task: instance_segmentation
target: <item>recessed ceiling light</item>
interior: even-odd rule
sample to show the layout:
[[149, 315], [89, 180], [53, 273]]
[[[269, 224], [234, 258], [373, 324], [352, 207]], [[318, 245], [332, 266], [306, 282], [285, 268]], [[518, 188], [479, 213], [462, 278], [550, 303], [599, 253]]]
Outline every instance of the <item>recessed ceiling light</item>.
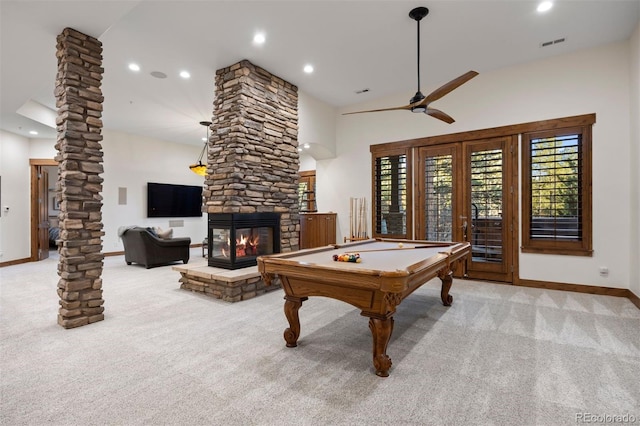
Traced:
[[262, 33], [258, 33], [254, 35], [253, 42], [256, 44], [260, 45], [265, 43], [266, 39], [265, 35]]
[[191, 76], [189, 72], [187, 71], [181, 71], [179, 75], [184, 79], [189, 79]]
[[310, 148], [310, 144], [308, 143], [306, 143], [302, 146], [306, 149], [309, 149]]
[[298, 152], [302, 152], [303, 151], [302, 148], [298, 147]]
[[38, 133], [38, 132], [34, 130], [30, 130], [32, 131], [29, 131], [29, 134], [33, 135], [37, 135]]
[[537, 10], [539, 12], [545, 12], [551, 9], [553, 5], [553, 2], [551, 1], [543, 1], [538, 5]]
[[314, 70], [313, 66], [309, 64], [308, 64], [303, 67], [305, 73], [312, 73]]
[[133, 71], [140, 71], [140, 66], [134, 63], [130, 63], [132, 64], [129, 64], [128, 68]]

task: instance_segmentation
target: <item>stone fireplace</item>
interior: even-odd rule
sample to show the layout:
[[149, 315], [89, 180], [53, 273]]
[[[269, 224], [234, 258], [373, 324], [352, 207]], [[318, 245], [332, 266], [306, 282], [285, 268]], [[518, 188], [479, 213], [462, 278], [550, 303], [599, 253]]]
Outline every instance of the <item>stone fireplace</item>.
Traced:
[[299, 168], [298, 139], [298, 102], [297, 87], [244, 60], [216, 72], [214, 110], [209, 143], [207, 173], [203, 195], [205, 204], [204, 209], [208, 214], [229, 213], [280, 213], [280, 250], [285, 252], [298, 250], [299, 245], [298, 178]]
[[[298, 250], [300, 229], [297, 191], [299, 175], [298, 132], [298, 94], [297, 87], [246, 60], [216, 71], [214, 108], [209, 143], [207, 167], [203, 193], [204, 203], [203, 211], [210, 215], [276, 214], [279, 218], [279, 225], [264, 234], [272, 233], [277, 244], [259, 250], [286, 252]], [[249, 257], [254, 265], [257, 255], [251, 254], [247, 256], [246, 245], [239, 250], [238, 243], [242, 241], [242, 235], [238, 235], [238, 229], [258, 231], [262, 226], [236, 225], [234, 229], [220, 226], [208, 231], [209, 266], [205, 269], [192, 269], [189, 265], [173, 267], [181, 272], [181, 288], [197, 291], [232, 302], [243, 300], [265, 292], [269, 289], [263, 283], [255, 266], [248, 266]], [[223, 249], [237, 258], [233, 265], [222, 254]], [[234, 281], [229, 275], [237, 272], [239, 278]], [[225, 247], [235, 243], [235, 248]]]
[[280, 215], [276, 213], [209, 213], [208, 218], [208, 266], [234, 270], [257, 265], [257, 256], [280, 253]]

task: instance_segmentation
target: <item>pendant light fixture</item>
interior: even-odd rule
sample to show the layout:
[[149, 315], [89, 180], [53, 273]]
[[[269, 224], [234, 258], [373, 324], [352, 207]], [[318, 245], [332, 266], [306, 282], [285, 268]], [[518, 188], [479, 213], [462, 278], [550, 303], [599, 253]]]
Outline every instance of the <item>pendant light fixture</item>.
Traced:
[[202, 163], [202, 159], [207, 149], [209, 141], [209, 129], [212, 123], [213, 122], [207, 121], [202, 121], [198, 124], [206, 126], [206, 139], [202, 150], [198, 159], [198, 162], [189, 166], [190, 170], [197, 174], [201, 176], [206, 176], [207, 172], [207, 166]]

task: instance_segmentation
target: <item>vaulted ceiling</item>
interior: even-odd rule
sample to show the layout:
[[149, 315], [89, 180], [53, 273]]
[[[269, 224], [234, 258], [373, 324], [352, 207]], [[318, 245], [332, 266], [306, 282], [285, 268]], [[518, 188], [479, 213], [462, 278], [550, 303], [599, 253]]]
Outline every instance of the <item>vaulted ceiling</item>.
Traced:
[[[215, 70], [245, 59], [298, 86], [300, 90], [332, 106], [342, 107], [404, 92], [408, 100], [416, 92], [416, 23], [407, 15], [415, 6], [426, 6], [431, 11], [421, 23], [421, 83], [424, 93], [470, 70], [482, 72], [629, 39], [640, 18], [640, 0], [556, 1], [552, 9], [544, 14], [536, 12], [537, 0], [437, 0], [420, 2], [399, 0], [297, 1], [244, 0], [228, 1], [114, 0], [52, 1], [0, 0], [0, 128], [23, 136], [55, 138], [55, 130], [45, 124], [55, 115], [56, 36], [67, 26], [97, 38], [103, 43], [104, 128], [170, 141], [200, 145], [203, 134], [199, 121], [212, 119]], [[266, 39], [263, 45], [255, 44], [252, 37], [260, 31]], [[142, 68], [137, 73], [129, 70], [128, 65], [134, 61]], [[313, 74], [302, 71], [306, 63], [314, 66]], [[179, 71], [189, 71], [190, 79], [180, 78]], [[545, 47], [541, 44], [565, 39]], [[38, 136], [29, 135], [30, 130], [38, 131]], [[153, 77], [161, 72], [166, 78]]]

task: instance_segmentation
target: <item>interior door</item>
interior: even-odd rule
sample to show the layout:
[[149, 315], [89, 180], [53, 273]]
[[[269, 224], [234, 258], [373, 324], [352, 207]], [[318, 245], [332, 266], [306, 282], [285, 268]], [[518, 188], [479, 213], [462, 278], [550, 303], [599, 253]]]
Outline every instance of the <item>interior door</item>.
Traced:
[[467, 241], [471, 243], [472, 253], [462, 266], [458, 267], [454, 274], [472, 278], [508, 282], [512, 282], [513, 276], [513, 175], [515, 142], [509, 137], [478, 141], [472, 141], [422, 148], [418, 149], [417, 210], [415, 227], [417, 238], [439, 241]]
[[38, 215], [38, 225], [37, 229], [38, 235], [38, 260], [42, 260], [49, 257], [49, 202], [48, 197], [49, 179], [48, 172], [44, 167], [39, 166], [37, 171], [38, 175], [38, 203], [37, 207]]

